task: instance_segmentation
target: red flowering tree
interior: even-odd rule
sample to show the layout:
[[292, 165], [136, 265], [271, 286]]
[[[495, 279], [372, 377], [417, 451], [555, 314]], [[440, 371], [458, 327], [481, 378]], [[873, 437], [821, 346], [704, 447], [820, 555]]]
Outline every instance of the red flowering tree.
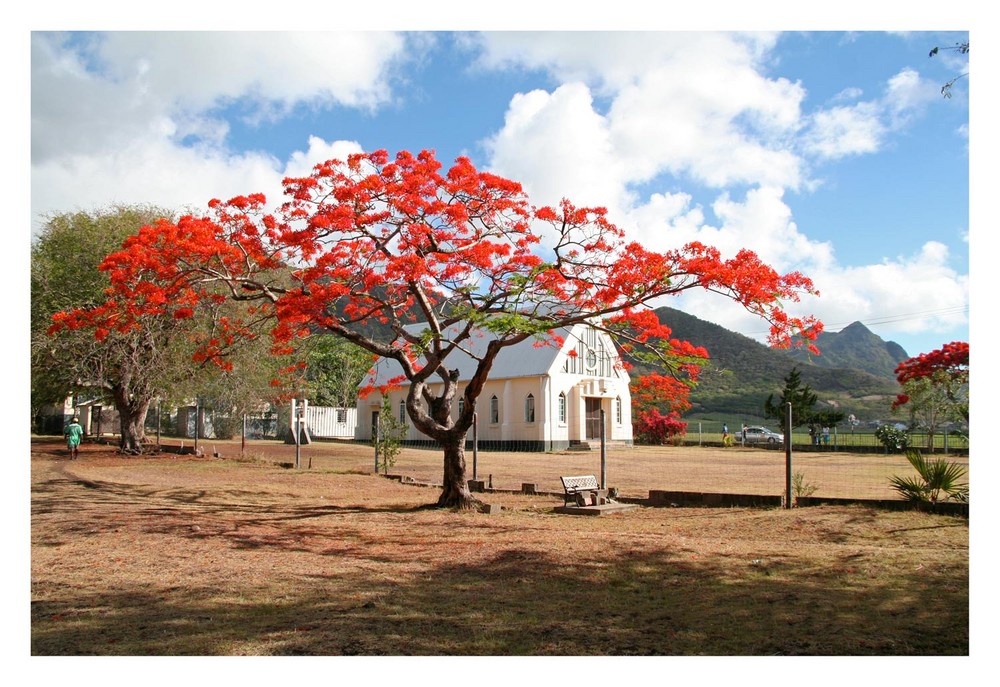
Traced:
[[[518, 183], [477, 169], [462, 157], [445, 173], [432, 152], [388, 154], [380, 151], [321, 163], [306, 177], [285, 179], [286, 202], [271, 212], [260, 194], [209, 203], [210, 213], [151, 225], [104, 262], [114, 286], [115, 315], [106, 326], [128, 329], [144, 314], [186, 318], [201, 301], [217, 298], [216, 286], [223, 285], [231, 298], [247, 305], [246, 319], [232, 318], [201, 354], [216, 359], [230, 342], [246, 334], [248, 319], [265, 316], [274, 320], [273, 337], [280, 351], [321, 330], [344, 338], [377, 357], [397, 361], [403, 373], [392, 383], [407, 386], [406, 410], [415, 427], [442, 447], [445, 460], [440, 506], [470, 507], [476, 503], [467, 487], [463, 445], [482, 390], [499, 351], [530, 338], [553, 340], [558, 329], [586, 321], [615, 336], [622, 346], [651, 350], [669, 369], [690, 358], [692, 347], [672, 339], [647, 305], [651, 301], [699, 287], [730, 297], [771, 323], [771, 343], [786, 346], [799, 337], [813, 339], [821, 326], [812, 318], [790, 318], [780, 304], [814, 290], [809, 279], [798, 273], [779, 274], [747, 250], [726, 261], [716, 249], [695, 242], [665, 253], [652, 252], [626, 239], [601, 208], [579, 208], [565, 200], [557, 207], [533, 207]], [[457, 412], [458, 374], [451, 354], [465, 350], [472, 336], [490, 337], [462, 394], [461, 412]], [[269, 276], [286, 265], [293, 269], [291, 286]]]
[[[672, 437], [685, 434], [688, 425], [679, 417], [691, 407], [689, 399], [691, 387], [696, 381], [700, 368], [694, 360], [707, 358], [708, 354], [703, 347], [690, 351], [692, 360], [678, 365], [674, 374], [651, 373], [634, 379], [630, 385], [634, 418], [633, 425], [634, 433], [639, 442], [658, 445], [664, 443]], [[681, 342], [673, 342], [675, 350], [681, 350]]]
[[[172, 311], [179, 317], [165, 317], [153, 308], [134, 311], [113, 292], [106, 298], [110, 283], [108, 272], [99, 268], [109, 251], [120, 249], [124, 240], [158, 218], [172, 215], [168, 210], [144, 206], [121, 206], [89, 213], [79, 212], [54, 217], [47, 223], [32, 250], [32, 393], [43, 401], [60, 402], [72, 393], [113, 404], [119, 419], [120, 450], [127, 453], [141, 453], [146, 443], [145, 422], [148, 411], [157, 398], [170, 402], [205, 395], [235, 415], [265, 398], [271, 399], [270, 376], [260, 379], [277, 361], [260, 362], [267, 354], [266, 339], [228, 351], [225, 365], [206, 366], [204, 356], [191, 360], [205, 344], [212, 345], [224, 328], [226, 311], [234, 309], [224, 296], [218, 295], [212, 307], [198, 307], [197, 318], [188, 304], [180, 304]], [[96, 303], [93, 307], [72, 309], [71, 304]]]
[[968, 342], [951, 342], [934, 351], [913, 357], [899, 364], [894, 372], [900, 385], [916, 379], [940, 376], [953, 380], [962, 384], [968, 384], [969, 374], [970, 351]]
[[928, 431], [929, 448], [933, 446], [933, 436], [940, 423], [948, 421], [969, 421], [969, 344], [965, 342], [951, 342], [934, 351], [913, 357], [899, 364], [895, 371], [897, 380], [903, 388], [892, 405], [893, 410], [902, 408], [909, 412], [912, 422], [922, 424]]
[[157, 218], [171, 215], [168, 210], [145, 206], [118, 206], [91, 212], [75, 212], [50, 218], [32, 247], [31, 286], [32, 320], [32, 396], [47, 402], [61, 402], [69, 395], [83, 395], [74, 401], [94, 399], [113, 404], [119, 417], [121, 450], [136, 453], [143, 447], [145, 414], [158, 395], [169, 395], [194, 374], [190, 360], [193, 348], [188, 346], [191, 321], [148, 319], [142, 327], [123, 333], [102, 328], [96, 341], [86, 317], [72, 318], [62, 312], [81, 303], [100, 303], [109, 284], [108, 276], [97, 269], [109, 251], [119, 248], [123, 240]]

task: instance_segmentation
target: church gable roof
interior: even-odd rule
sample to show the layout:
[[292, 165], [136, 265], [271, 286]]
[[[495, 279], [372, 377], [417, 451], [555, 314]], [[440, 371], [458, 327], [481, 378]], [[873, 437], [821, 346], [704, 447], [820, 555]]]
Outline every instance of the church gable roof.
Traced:
[[[580, 330], [587, 325], [579, 324], [572, 327], [554, 330], [565, 341], [561, 348], [556, 343], [541, 341], [533, 337], [514, 345], [503, 348], [496, 357], [489, 375], [490, 379], [505, 379], [546, 375], [553, 371], [561, 353], [574, 347]], [[458, 369], [460, 382], [471, 378], [491, 338], [488, 332], [477, 332], [463, 343], [464, 350], [456, 350], [447, 357], [446, 365], [451, 369]], [[389, 379], [401, 375], [401, 368], [395, 360], [381, 359], [376, 365], [375, 386], [385, 385]], [[408, 331], [419, 335], [427, 326], [423, 324], [407, 326]], [[404, 380], [403, 385], [409, 384]]]

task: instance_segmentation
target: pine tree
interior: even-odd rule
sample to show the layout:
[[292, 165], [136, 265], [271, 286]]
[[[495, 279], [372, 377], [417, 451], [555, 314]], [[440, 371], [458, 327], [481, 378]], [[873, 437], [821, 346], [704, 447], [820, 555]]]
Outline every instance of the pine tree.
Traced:
[[774, 400], [774, 394], [769, 395], [764, 405], [764, 417], [775, 418], [783, 431], [787, 429], [787, 417], [786, 404], [791, 403], [792, 409], [792, 427], [796, 427], [810, 422], [813, 415], [812, 407], [817, 403], [818, 398], [808, 385], [802, 384], [800, 372], [794, 367], [784, 379], [785, 385], [778, 400]]

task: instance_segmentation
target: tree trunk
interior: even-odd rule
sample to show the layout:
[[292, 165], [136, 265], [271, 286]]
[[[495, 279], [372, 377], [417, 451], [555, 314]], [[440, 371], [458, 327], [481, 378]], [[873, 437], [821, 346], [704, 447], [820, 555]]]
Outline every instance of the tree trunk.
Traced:
[[121, 434], [120, 449], [123, 453], [137, 454], [141, 453], [145, 442], [145, 435], [144, 426], [146, 417], [151, 401], [146, 399], [120, 404], [116, 404], [120, 419], [120, 430]]
[[459, 509], [476, 509], [481, 502], [474, 498], [469, 490], [466, 474], [466, 465], [464, 453], [465, 434], [461, 433], [449, 438], [446, 442], [442, 442], [444, 454], [444, 483], [441, 495], [437, 503], [438, 507], [449, 507]]

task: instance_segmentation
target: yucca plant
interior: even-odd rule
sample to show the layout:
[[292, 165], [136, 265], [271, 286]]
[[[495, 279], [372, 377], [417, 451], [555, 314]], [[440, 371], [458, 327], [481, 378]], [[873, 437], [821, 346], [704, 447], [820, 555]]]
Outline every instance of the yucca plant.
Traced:
[[941, 458], [928, 462], [919, 450], [909, 449], [906, 453], [907, 460], [917, 472], [917, 476], [906, 477], [892, 476], [891, 481], [892, 487], [907, 500], [931, 503], [936, 503], [942, 500], [968, 501], [969, 488], [967, 483], [958, 483], [966, 475], [966, 468], [958, 464], [949, 462]]

